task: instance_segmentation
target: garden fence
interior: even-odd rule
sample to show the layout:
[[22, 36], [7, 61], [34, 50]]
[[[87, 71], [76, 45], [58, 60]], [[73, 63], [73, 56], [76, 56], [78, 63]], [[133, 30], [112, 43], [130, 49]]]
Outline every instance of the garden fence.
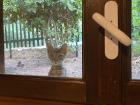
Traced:
[[20, 21], [15, 22], [17, 23], [8, 24], [4, 24], [4, 43], [5, 41], [4, 47], [7, 49], [21, 47], [32, 47], [43, 46], [44, 44], [43, 31], [39, 32], [39, 29], [35, 28], [30, 29], [30, 30], [23, 25]]
[[[9, 50], [10, 54], [10, 58], [12, 58], [12, 49], [15, 48], [31, 47], [36, 47], [45, 46], [45, 40], [43, 36], [44, 36], [43, 30], [41, 31], [40, 32], [38, 28], [32, 28], [30, 29], [26, 27], [19, 21], [18, 21], [14, 23], [4, 24], [4, 48]], [[78, 55], [78, 43], [79, 41], [77, 39], [74, 41], [75, 45], [75, 51], [77, 57]]]

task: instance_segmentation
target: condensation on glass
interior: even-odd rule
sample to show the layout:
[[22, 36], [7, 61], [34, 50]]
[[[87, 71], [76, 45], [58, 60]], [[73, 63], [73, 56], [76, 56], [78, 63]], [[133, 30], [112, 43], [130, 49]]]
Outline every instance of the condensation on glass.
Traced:
[[140, 79], [140, 0], [132, 0], [132, 25], [131, 23], [132, 31], [132, 40], [133, 38], [132, 47], [132, 79]]
[[5, 69], [4, 74], [20, 75], [33, 75], [40, 76], [63, 77], [71, 77], [82, 78], [82, 0], [3, 0], [3, 19], [4, 39], [4, 43], [5, 65]]

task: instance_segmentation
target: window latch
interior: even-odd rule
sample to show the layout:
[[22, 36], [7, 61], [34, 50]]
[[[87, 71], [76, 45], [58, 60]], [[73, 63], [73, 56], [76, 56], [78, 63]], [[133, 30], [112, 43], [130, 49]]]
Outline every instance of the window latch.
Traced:
[[93, 14], [92, 19], [102, 27], [105, 29], [105, 56], [109, 59], [113, 59], [117, 58], [118, 54], [118, 41], [123, 44], [123, 45], [128, 46], [131, 44], [131, 39], [127, 36], [129, 35], [127, 35], [118, 28], [118, 4], [114, 1], [108, 1], [105, 5], [104, 11], [105, 17], [101, 15], [102, 14], [96, 12], [96, 13]]

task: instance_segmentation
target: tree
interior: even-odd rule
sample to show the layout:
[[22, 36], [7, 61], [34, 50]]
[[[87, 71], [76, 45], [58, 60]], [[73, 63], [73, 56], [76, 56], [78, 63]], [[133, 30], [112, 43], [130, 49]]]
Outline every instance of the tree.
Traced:
[[40, 32], [42, 29], [44, 32], [44, 37], [46, 40], [46, 42], [50, 41], [56, 47], [63, 44], [64, 43], [68, 43], [74, 40], [77, 40], [80, 34], [79, 25], [80, 22], [82, 22], [82, 1], [80, 0], [4, 0], [3, 7], [4, 7], [3, 12], [4, 10], [4, 23], [8, 23], [10, 22], [12, 23], [18, 21], [16, 20], [20, 20], [24, 25], [30, 29], [31, 28], [39, 28]]

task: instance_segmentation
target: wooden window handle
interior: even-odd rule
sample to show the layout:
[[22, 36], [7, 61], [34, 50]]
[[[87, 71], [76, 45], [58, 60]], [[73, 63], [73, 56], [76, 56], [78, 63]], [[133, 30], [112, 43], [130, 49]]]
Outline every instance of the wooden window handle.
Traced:
[[92, 19], [96, 22], [107, 31], [115, 38], [123, 44], [123, 45], [128, 46], [131, 44], [131, 39], [123, 32], [119, 29], [112, 23], [105, 18], [105, 17], [98, 13], [94, 13], [92, 16]]

